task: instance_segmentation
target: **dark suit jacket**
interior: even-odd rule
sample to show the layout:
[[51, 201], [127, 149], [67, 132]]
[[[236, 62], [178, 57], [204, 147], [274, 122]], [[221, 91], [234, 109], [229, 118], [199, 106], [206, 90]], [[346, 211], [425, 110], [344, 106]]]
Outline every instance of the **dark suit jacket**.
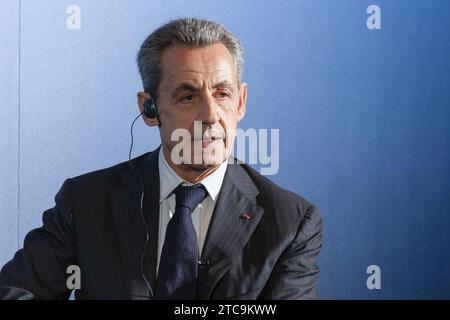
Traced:
[[[140, 215], [141, 185], [131, 171], [127, 161], [112, 167], [66, 180], [55, 198], [56, 206], [43, 213], [43, 226], [28, 233], [24, 242], [24, 248], [18, 251], [12, 260], [3, 267], [0, 274], [0, 298], [23, 299], [67, 299], [71, 294], [65, 282], [70, 275], [66, 272], [69, 265], [79, 265], [81, 272], [81, 289], [75, 292], [76, 299], [128, 299], [151, 298], [152, 294], [143, 280], [141, 272], [141, 259], [146, 240], [145, 227]], [[320, 272], [316, 262], [322, 243], [322, 222], [317, 208], [301, 197], [277, 186], [245, 164], [229, 164], [210, 224], [201, 259], [210, 263], [199, 267], [197, 295], [199, 299], [291, 299], [316, 298], [315, 287]], [[159, 215], [159, 190], [158, 149], [132, 160], [137, 172], [143, 179], [145, 188], [144, 213], [149, 230], [149, 245], [144, 259], [143, 270], [152, 288], [155, 284]], [[241, 217], [243, 212], [251, 216], [248, 220]]]

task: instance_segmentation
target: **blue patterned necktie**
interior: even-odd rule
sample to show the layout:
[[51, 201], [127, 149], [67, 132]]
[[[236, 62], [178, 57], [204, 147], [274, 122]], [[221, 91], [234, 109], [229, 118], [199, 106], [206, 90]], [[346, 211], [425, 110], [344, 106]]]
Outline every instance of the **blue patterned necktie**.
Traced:
[[179, 185], [174, 191], [176, 198], [176, 205], [175, 212], [170, 220], [166, 230], [165, 239], [162, 250], [156, 283], [155, 294], [155, 299], [195, 299], [196, 295], [196, 282], [198, 270], [198, 263], [199, 257], [197, 235], [192, 221], [191, 214], [197, 205], [206, 197], [207, 193], [205, 189], [202, 185], [190, 186], [185, 186]]

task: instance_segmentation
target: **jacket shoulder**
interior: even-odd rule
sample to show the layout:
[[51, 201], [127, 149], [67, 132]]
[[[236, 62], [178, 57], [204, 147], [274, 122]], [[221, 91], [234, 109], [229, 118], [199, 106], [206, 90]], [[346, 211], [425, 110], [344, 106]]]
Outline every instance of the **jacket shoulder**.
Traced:
[[[86, 199], [95, 199], [99, 200], [108, 198], [110, 191], [120, 187], [128, 177], [132, 174], [129, 161], [125, 161], [109, 167], [97, 170], [66, 179], [55, 197], [55, 201], [61, 203], [68, 199], [72, 199], [71, 203], [80, 205], [87, 204]], [[132, 164], [136, 167], [149, 153], [146, 153], [131, 160]]]
[[275, 211], [296, 211], [303, 216], [307, 211], [312, 209], [314, 206], [310, 201], [299, 195], [293, 192], [283, 188], [258, 172], [247, 164], [241, 164], [242, 168], [245, 170], [257, 187], [260, 193], [257, 197], [264, 207], [269, 208]]
[[[121, 178], [124, 173], [130, 171], [130, 164], [128, 160], [123, 162], [116, 164], [110, 167], [105, 168], [82, 174], [78, 176], [72, 177], [68, 179], [74, 185], [85, 187], [89, 187], [90, 186], [94, 188], [98, 187], [98, 184], [104, 184], [113, 187], [120, 183], [121, 183]], [[135, 168], [139, 162], [150, 154], [148, 152], [130, 160]]]

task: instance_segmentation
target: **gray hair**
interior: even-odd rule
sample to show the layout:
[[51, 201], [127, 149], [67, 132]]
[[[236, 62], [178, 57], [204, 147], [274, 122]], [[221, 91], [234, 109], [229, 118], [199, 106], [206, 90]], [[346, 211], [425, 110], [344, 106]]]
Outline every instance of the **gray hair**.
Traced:
[[243, 49], [238, 39], [222, 25], [211, 21], [193, 18], [184, 18], [171, 21], [160, 27], [147, 37], [141, 46], [137, 56], [137, 62], [140, 75], [142, 79], [144, 90], [152, 95], [156, 101], [158, 89], [161, 78], [161, 63], [163, 51], [170, 46], [174, 44], [178, 44], [193, 47], [201, 47], [218, 43], [222, 43], [229, 51], [235, 63], [238, 81], [241, 82], [244, 61], [243, 56]]

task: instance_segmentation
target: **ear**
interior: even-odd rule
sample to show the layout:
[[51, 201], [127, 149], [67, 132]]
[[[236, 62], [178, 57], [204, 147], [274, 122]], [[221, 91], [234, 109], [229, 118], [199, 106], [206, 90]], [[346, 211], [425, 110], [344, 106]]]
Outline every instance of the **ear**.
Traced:
[[[138, 92], [137, 95], [137, 101], [139, 109], [141, 113], [143, 112], [143, 106], [145, 100], [150, 99], [150, 95], [148, 93], [144, 92]], [[143, 119], [146, 125], [151, 126], [156, 126], [160, 123], [159, 122], [157, 118], [149, 118], [142, 114], [142, 116]]]
[[246, 110], [247, 94], [247, 85], [244, 81], [243, 83], [241, 83], [239, 90], [239, 103], [236, 111], [237, 117], [238, 122], [244, 118]]

